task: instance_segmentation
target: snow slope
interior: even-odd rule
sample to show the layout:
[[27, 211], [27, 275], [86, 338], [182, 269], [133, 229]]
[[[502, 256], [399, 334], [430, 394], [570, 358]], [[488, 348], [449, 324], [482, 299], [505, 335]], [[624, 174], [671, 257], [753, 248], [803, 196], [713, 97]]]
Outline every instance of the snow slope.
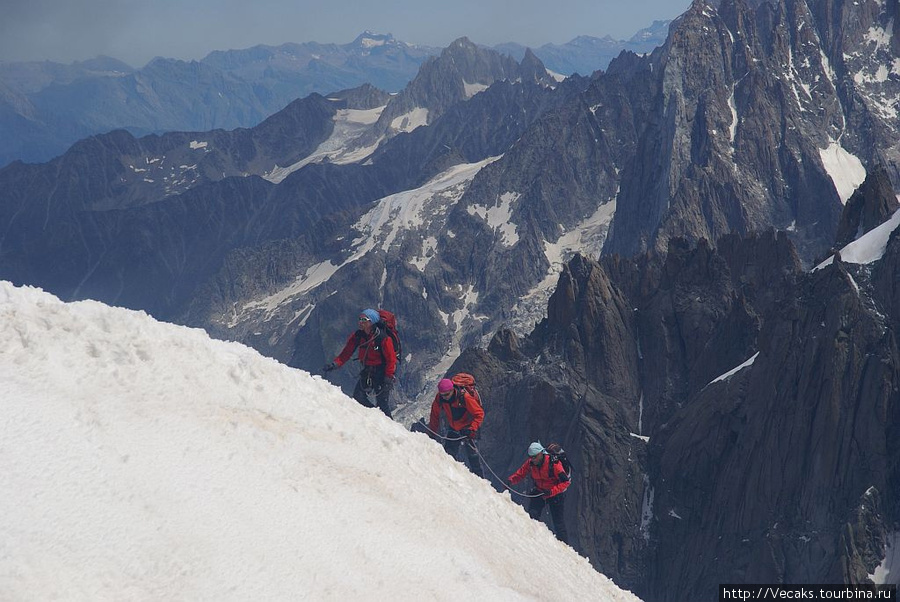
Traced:
[[[896, 210], [891, 218], [850, 243], [840, 250], [841, 260], [848, 263], [863, 264], [869, 264], [879, 260], [883, 257], [891, 234], [900, 224], [900, 210]], [[832, 264], [834, 260], [834, 254], [813, 268], [812, 272]], [[897, 199], [900, 201], [900, 194]]]
[[159, 323], [144, 314], [88, 302], [66, 304], [39, 290], [0, 282], [0, 494], [0, 600], [459, 600], [633, 600], [516, 505], [446, 456], [436, 443], [356, 404], [323, 379], [286, 367], [239, 344], [211, 340], [203, 331]]

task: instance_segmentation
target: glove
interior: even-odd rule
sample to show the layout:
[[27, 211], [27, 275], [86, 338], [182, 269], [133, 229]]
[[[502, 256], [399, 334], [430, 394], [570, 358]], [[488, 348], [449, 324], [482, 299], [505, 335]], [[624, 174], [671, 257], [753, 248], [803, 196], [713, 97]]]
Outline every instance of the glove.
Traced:
[[379, 393], [389, 393], [392, 389], [394, 385], [394, 378], [390, 377], [385, 377], [385, 378], [379, 390]]
[[323, 372], [327, 373], [334, 370], [338, 367], [334, 361], [327, 363], [323, 368]]
[[473, 434], [469, 428], [464, 428], [458, 431], [461, 436], [467, 437], [471, 439]]

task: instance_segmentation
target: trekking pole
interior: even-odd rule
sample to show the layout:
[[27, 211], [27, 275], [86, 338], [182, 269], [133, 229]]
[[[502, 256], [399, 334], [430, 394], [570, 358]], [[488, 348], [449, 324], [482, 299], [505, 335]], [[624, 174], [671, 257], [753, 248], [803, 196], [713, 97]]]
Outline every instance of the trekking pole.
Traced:
[[531, 495], [519, 492], [511, 487], [506, 483], [506, 480], [498, 476], [489, 465], [477, 446], [472, 441], [471, 445], [489, 471], [503, 486], [505, 488], [512, 493], [525, 498], [535, 498], [540, 497], [544, 494]]

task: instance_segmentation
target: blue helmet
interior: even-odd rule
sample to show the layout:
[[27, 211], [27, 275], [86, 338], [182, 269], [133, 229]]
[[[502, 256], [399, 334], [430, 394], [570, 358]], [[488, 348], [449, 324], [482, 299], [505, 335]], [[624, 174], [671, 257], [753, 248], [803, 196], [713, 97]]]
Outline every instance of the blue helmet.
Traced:
[[373, 324], [379, 322], [380, 316], [378, 312], [374, 309], [369, 308], [362, 311], [360, 315], [366, 316]]

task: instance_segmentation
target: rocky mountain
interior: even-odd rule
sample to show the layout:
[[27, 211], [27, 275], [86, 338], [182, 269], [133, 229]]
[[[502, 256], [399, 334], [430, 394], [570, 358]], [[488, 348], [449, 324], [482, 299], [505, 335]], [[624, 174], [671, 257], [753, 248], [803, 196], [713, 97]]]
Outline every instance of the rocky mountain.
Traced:
[[[531, 50], [541, 60], [551, 72], [566, 75], [576, 74], [589, 75], [599, 70], [605, 70], [611, 61], [625, 51], [641, 55], [650, 53], [666, 41], [670, 20], [653, 21], [649, 27], [642, 29], [627, 40], [617, 40], [608, 35], [601, 38], [589, 36], [579, 36], [564, 44], [555, 44], [549, 43]], [[528, 49], [520, 44], [508, 43], [494, 46], [494, 49], [520, 60]]]
[[88, 61], [77, 61], [67, 65], [50, 61], [34, 62], [0, 62], [0, 78], [4, 86], [26, 95], [34, 93], [52, 85], [66, 85], [81, 79], [107, 76], [112, 77], [119, 77], [135, 72], [134, 68], [119, 60], [102, 55]]
[[651, 56], [655, 105], [630, 168], [623, 171], [615, 221], [606, 251], [629, 254], [651, 247], [664, 250], [669, 236], [714, 240], [731, 231], [746, 233], [770, 226], [790, 232], [803, 258], [816, 257], [833, 238], [842, 205], [864, 178], [866, 165], [883, 164], [895, 185], [898, 181], [897, 99], [900, 94], [897, 61], [895, 6], [877, 2], [824, 4], [811, 2], [750, 2], [726, 0], [716, 5], [698, 0], [672, 26], [666, 45]]
[[[13, 164], [2, 170], [4, 236], [0, 241], [3, 278], [39, 284], [68, 298], [98, 297], [117, 304], [145, 309], [158, 316], [207, 327], [220, 336], [254, 341], [272, 355], [299, 365], [319, 364], [342, 326], [314, 331], [312, 323], [357, 311], [359, 303], [373, 304], [379, 286], [353, 286], [358, 270], [384, 271], [374, 239], [388, 234], [358, 221], [373, 212], [372, 201], [385, 205], [438, 189], [444, 201], [461, 194], [475, 173], [519, 140], [535, 121], [581, 92], [590, 81], [576, 77], [555, 88], [535, 77], [537, 61], [533, 57], [519, 65], [495, 53], [460, 43], [448, 50], [450, 58], [457, 49], [472, 59], [473, 71], [454, 71], [445, 80], [452, 96], [478, 77], [492, 80], [492, 87], [453, 105], [436, 93], [432, 107], [449, 107], [430, 125], [383, 141], [375, 153], [357, 141], [395, 103], [404, 103], [408, 95], [397, 95], [381, 107], [368, 108], [388, 98], [372, 88], [352, 90], [327, 99], [315, 95], [295, 103], [253, 129], [228, 132], [177, 133], [139, 138], [122, 131], [87, 139], [53, 162], [36, 166]], [[425, 380], [420, 370], [448, 352], [449, 343], [430, 341], [427, 332], [452, 328], [442, 316], [454, 312], [459, 300], [413, 267], [434, 251], [422, 248], [422, 231], [410, 227], [396, 242], [404, 241], [403, 261], [388, 260], [398, 279], [415, 277], [437, 302], [432, 312], [423, 315], [416, 300], [422, 293], [403, 288], [389, 304], [408, 308], [409, 330], [417, 325], [422, 338], [413, 335], [409, 349], [421, 348], [421, 357], [410, 362], [409, 386], [412, 391]], [[318, 311], [309, 328], [298, 334], [296, 319], [339, 286], [349, 291], [321, 305], [335, 304], [335, 313]], [[424, 214], [437, 237], [445, 225], [430, 222], [441, 215]], [[435, 73], [423, 67], [422, 81], [435, 81]], [[317, 344], [299, 344], [307, 335], [316, 338]], [[365, 241], [362, 251], [351, 244], [358, 237]], [[489, 70], [498, 65], [510, 71], [495, 74]], [[423, 88], [417, 77], [409, 89]], [[331, 279], [319, 290], [323, 273]]]
[[407, 44], [390, 35], [365, 31], [348, 44], [288, 43], [277, 46], [260, 45], [247, 49], [212, 52], [203, 59], [203, 63], [247, 82], [252, 82], [290, 100], [316, 92], [324, 94], [336, 90], [355, 87], [365, 83], [390, 91], [402, 90], [418, 70], [424, 60], [440, 51], [439, 48]]
[[[647, 601], [712, 599], [721, 583], [880, 583], [891, 568], [890, 551], [900, 540], [900, 506], [894, 496], [900, 475], [900, 448], [895, 441], [900, 422], [900, 358], [898, 354], [896, 280], [900, 266], [900, 213], [893, 211], [889, 221], [849, 244], [830, 264], [805, 272], [791, 241], [784, 234], [728, 235], [713, 248], [703, 240], [694, 247], [682, 239], [670, 239], [668, 251], [624, 259], [615, 255], [596, 261], [577, 256], [565, 267], [542, 322], [525, 338], [506, 330], [498, 332], [486, 349], [468, 349], [450, 368], [474, 373], [492, 410], [480, 447], [488, 463], [501, 475], [514, 470], [530, 440], [561, 441], [577, 469], [567, 508], [569, 524], [578, 524], [578, 548], [607, 573]], [[869, 205], [897, 204], [894, 192]]]
[[423, 61], [440, 49], [410, 45], [396, 40], [392, 36], [365, 32], [348, 44], [285, 44], [277, 47], [259, 46], [244, 50], [216, 51], [199, 61], [184, 61], [157, 57], [139, 70], [105, 57], [70, 65], [51, 63], [0, 63], [0, 90], [6, 87], [18, 96], [18, 103], [9, 102], [5, 94], [0, 94], [0, 166], [18, 158], [27, 162], [45, 161], [62, 153], [78, 139], [122, 128], [137, 136], [172, 131], [201, 131], [255, 126], [293, 101], [313, 93], [326, 94], [367, 84], [390, 91], [402, 89], [414, 75]]
[[[426, 63], [403, 91], [390, 97], [370, 86], [298, 101], [256, 129], [137, 137], [121, 132], [90, 138], [51, 163], [0, 168], [0, 277], [43, 287], [64, 298], [92, 298], [136, 308], [244, 343], [295, 367], [315, 371], [339, 350], [361, 308], [383, 306], [399, 314], [405, 356], [396, 393], [398, 419], [409, 422], [423, 415], [438, 376], [459, 368], [475, 373], [491, 408], [481, 449], [496, 471], [513, 468], [531, 439], [562, 441], [579, 470], [568, 508], [577, 530], [575, 546], [615, 580], [649, 600], [709, 599], [716, 584], [732, 581], [849, 582], [878, 578], [886, 543], [897, 541], [896, 348], [898, 254], [895, 227], [898, 181], [896, 106], [896, 2], [838, 0], [827, 6], [802, 0], [697, 2], [671, 25], [666, 43], [648, 56], [622, 52], [604, 71], [556, 82], [533, 52], [518, 61], [460, 39]], [[356, 376], [349, 366], [332, 377], [349, 388]]]
[[[873, 72], [887, 58], [870, 51], [873, 63], [838, 72], [816, 27], [834, 27], [798, 5], [724, 2], [717, 8], [699, 1], [673, 24], [666, 44], [647, 57], [625, 53], [591, 79], [571, 78], [557, 85], [531, 52], [520, 63], [461, 39], [427, 62], [413, 81], [380, 109], [380, 93], [352, 107], [312, 96], [299, 102], [304, 118], [274, 117], [260, 130], [140, 138], [136, 149], [125, 134], [94, 138], [46, 166], [12, 166], [0, 172], [8, 233], [3, 242], [3, 272], [18, 281], [41, 283], [64, 297], [92, 295], [205, 327], [224, 337], [248, 341], [265, 352], [304, 367], [316, 367], [342, 337], [324, 326], [366, 304], [404, 308], [419, 332], [440, 334], [424, 338], [403, 390], [409, 399], [462, 348], [480, 342], [505, 323], [527, 333], [542, 313], [563, 262], [576, 250], [591, 255], [663, 247], [670, 236], [713, 241], [732, 231], [745, 234], [774, 227], [788, 233], [806, 264], [832, 246], [842, 205], [867, 165], [883, 164], [889, 178], [896, 181], [892, 124], [884, 122], [877, 137], [864, 137], [855, 110], [890, 90], [892, 79], [856, 86], [854, 74]], [[180, 250], [178, 261], [147, 256], [159, 278], [147, 296], [129, 291], [129, 267], [107, 249], [133, 246], [127, 239], [138, 232], [151, 248], [205, 249], [202, 258]], [[862, 22], [848, 6], [848, 35], [887, 21], [888, 12], [866, 11]], [[99, 236], [93, 249], [79, 241], [86, 216]], [[60, 232], [45, 226], [36, 237], [30, 232], [61, 207]], [[176, 206], [177, 236], [165, 228]], [[842, 136], [824, 124], [847, 121]], [[807, 32], [804, 46], [788, 34], [795, 30]], [[855, 94], [853, 104], [835, 91]], [[813, 110], [820, 100], [829, 111]]]
[[466, 38], [461, 38], [455, 41], [438, 56], [427, 59], [416, 76], [391, 102], [381, 114], [373, 129], [366, 137], [367, 141], [373, 142], [382, 137], [411, 131], [420, 126], [431, 123], [442, 115], [451, 107], [486, 89], [496, 81], [527, 81], [550, 86], [554, 81], [533, 53], [527, 51], [521, 64], [507, 56], [480, 48]]
[[3, 172], [13, 177], [5, 189], [5, 210], [18, 212], [34, 210], [34, 199], [47, 199], [47, 211], [79, 210], [98, 211], [112, 209], [121, 210], [156, 202], [199, 186], [231, 177], [270, 173], [278, 164], [288, 165], [308, 155], [332, 133], [339, 103], [314, 95], [293, 103], [277, 114], [253, 128], [230, 131], [176, 132], [137, 138], [123, 130], [82, 140], [61, 157], [41, 166], [12, 165]]
[[[296, 99], [315, 93], [329, 96], [335, 91], [369, 84], [392, 93], [404, 89], [427, 58], [441, 54], [440, 48], [407, 44], [389, 35], [366, 31], [349, 44], [292, 43], [213, 52], [199, 61], [183, 61], [158, 57], [138, 70], [107, 56], [65, 65], [52, 62], [0, 62], [0, 167], [12, 161], [41, 162], [61, 154], [76, 140], [122, 128], [136, 136], [173, 131], [200, 131], [254, 126]], [[540, 46], [535, 52], [557, 74], [568, 75], [577, 72], [588, 74], [603, 68], [624, 49], [646, 53], [664, 41], [667, 22], [656, 22], [626, 41], [581, 36], [565, 44]], [[493, 49], [521, 60], [528, 49], [518, 44], [500, 44]]]

